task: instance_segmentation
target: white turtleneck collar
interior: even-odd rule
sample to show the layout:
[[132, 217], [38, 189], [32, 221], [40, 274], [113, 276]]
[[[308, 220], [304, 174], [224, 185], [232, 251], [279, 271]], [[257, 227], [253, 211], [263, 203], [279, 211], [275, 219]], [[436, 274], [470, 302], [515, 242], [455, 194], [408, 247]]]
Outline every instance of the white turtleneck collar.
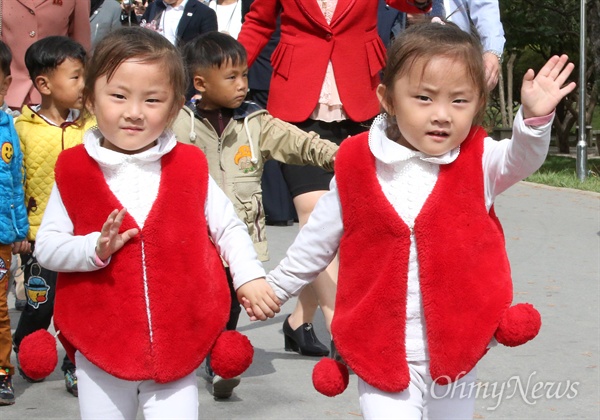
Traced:
[[84, 136], [84, 146], [89, 155], [101, 165], [109, 167], [121, 165], [126, 162], [137, 162], [141, 164], [144, 162], [152, 162], [160, 159], [174, 148], [177, 143], [176, 139], [173, 133], [170, 129], [166, 130], [158, 137], [156, 145], [149, 149], [139, 153], [130, 155], [121, 153], [103, 147], [99, 144], [103, 137], [99, 129], [95, 127], [86, 132]]

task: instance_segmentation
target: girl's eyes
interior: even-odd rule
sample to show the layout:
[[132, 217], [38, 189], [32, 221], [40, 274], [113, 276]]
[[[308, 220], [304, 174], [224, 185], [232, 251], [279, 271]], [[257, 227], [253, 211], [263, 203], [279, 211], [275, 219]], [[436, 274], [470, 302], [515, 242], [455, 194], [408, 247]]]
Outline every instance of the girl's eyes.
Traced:
[[[420, 101], [424, 101], [426, 102], [431, 101], [431, 98], [424, 95], [416, 95], [415, 98]], [[457, 98], [459, 99], [455, 99], [451, 102], [458, 104], [468, 103], [470, 101], [469, 100], [462, 98]]]
[[[127, 98], [123, 95], [119, 94], [112, 94], [111, 96], [116, 99], [120, 100], [124, 100]], [[160, 103], [161, 101], [160, 99], [154, 98], [153, 98], [146, 99], [146, 102], [151, 103]]]

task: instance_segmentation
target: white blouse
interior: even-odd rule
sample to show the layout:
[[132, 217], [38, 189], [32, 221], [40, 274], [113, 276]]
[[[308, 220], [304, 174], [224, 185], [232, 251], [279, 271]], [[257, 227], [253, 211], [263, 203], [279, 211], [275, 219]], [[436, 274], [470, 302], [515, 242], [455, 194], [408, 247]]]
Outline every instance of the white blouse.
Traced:
[[233, 3], [225, 5], [223, 4], [218, 4], [218, 0], [214, 0], [209, 2], [209, 7], [216, 11], [219, 31], [230, 34], [233, 38], [237, 38], [241, 30], [242, 24], [242, 7], [241, 0], [237, 0]]

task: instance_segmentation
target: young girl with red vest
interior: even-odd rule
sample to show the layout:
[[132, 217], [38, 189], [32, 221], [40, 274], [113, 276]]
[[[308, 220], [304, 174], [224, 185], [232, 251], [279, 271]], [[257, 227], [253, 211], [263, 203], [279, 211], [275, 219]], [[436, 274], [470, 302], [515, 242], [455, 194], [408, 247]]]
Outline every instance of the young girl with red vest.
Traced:
[[[168, 127], [183, 104], [187, 81], [183, 65], [176, 49], [163, 36], [142, 28], [124, 28], [110, 34], [99, 43], [87, 68], [84, 96], [86, 106], [97, 118], [97, 127], [86, 132], [83, 144], [61, 154], [56, 165], [56, 180], [37, 239], [36, 255], [44, 267], [59, 272], [54, 316], [59, 338], [78, 369], [81, 418], [135, 418], [139, 405], [146, 418], [198, 419], [198, 394], [195, 370], [211, 350], [213, 357], [222, 337], [229, 314], [230, 296], [221, 257], [229, 264], [236, 288], [249, 281], [257, 291], [270, 291], [271, 307], [255, 308], [270, 315], [278, 309], [276, 298], [263, 278], [264, 273], [244, 224], [237, 217], [231, 203], [209, 175], [205, 157], [198, 148], [178, 143]], [[232, 377], [242, 372], [223, 372]], [[251, 356], [251, 346], [244, 356]]]
[[[573, 68], [565, 55], [552, 57], [536, 75], [531, 69], [525, 74], [521, 94], [522, 106], [514, 121], [513, 138], [495, 142], [479, 125], [486, 105], [485, 73], [479, 41], [452, 24], [428, 23], [413, 25], [396, 40], [390, 50], [384, 77], [376, 92], [385, 112], [376, 119], [368, 132], [343, 141], [338, 152], [331, 189], [321, 200], [280, 265], [266, 277], [283, 303], [316, 277], [339, 250], [340, 268], [332, 333], [339, 356], [357, 374], [361, 409], [364, 418], [473, 418], [475, 392], [458, 392], [476, 379], [476, 363], [496, 341], [510, 346], [521, 345], [535, 336], [541, 324], [539, 313], [529, 304], [512, 305], [512, 283], [502, 230], [493, 210], [494, 197], [535, 171], [543, 163], [548, 149], [554, 108], [576, 85], [566, 81]], [[342, 392], [348, 384], [348, 370], [334, 359], [322, 359], [313, 372], [313, 384], [322, 393], [332, 396]]]

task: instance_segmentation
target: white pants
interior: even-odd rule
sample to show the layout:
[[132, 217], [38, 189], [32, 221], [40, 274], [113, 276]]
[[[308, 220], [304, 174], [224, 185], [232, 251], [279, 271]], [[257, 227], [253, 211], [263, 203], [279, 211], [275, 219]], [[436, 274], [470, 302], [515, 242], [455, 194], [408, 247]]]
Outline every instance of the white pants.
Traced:
[[366, 383], [358, 377], [358, 386], [360, 406], [364, 419], [473, 419], [476, 392], [472, 389], [476, 378], [476, 368], [457, 381], [447, 386], [435, 384], [429, 372], [429, 362], [409, 362], [410, 382], [407, 389], [399, 393], [387, 393]]
[[196, 373], [193, 372], [179, 380], [163, 384], [151, 380], [141, 381], [126, 381], [113, 376], [91, 363], [80, 353], [76, 352], [76, 359], [80, 413], [82, 420], [93, 419], [135, 419], [139, 407], [141, 407], [145, 419], [149, 420], [168, 419], [198, 419], [198, 391]]

